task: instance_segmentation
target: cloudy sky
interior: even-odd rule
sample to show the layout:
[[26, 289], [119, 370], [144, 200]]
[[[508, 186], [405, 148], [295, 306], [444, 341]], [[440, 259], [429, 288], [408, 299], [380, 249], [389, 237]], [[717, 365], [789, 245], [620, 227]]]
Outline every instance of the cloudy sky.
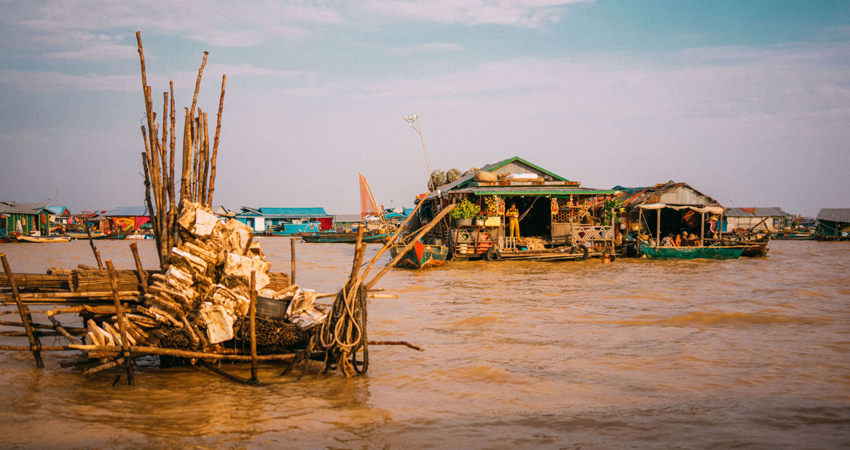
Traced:
[[0, 0], [0, 200], [46, 201], [70, 207], [73, 212], [144, 204], [140, 130], [144, 109], [135, 31], [142, 33], [149, 82], [158, 101], [173, 78], [178, 112], [189, 105], [204, 50], [209, 52], [198, 105], [213, 116], [218, 106], [222, 74], [228, 76], [214, 203], [228, 206], [324, 206], [329, 213], [353, 213], [359, 211], [358, 171], [368, 178], [378, 202], [388, 206], [412, 205], [412, 197], [425, 191], [428, 170], [418, 134], [402, 117], [418, 114], [431, 169], [469, 169], [516, 155], [588, 187], [645, 186], [671, 180], [685, 182], [728, 206], [778, 206], [794, 214], [815, 215], [821, 207], [850, 207], [850, 1], [729, 0], [697, 1], [649, 0], [478, 0], [250, 1], [112, 2], [89, 0], [24, 1]]

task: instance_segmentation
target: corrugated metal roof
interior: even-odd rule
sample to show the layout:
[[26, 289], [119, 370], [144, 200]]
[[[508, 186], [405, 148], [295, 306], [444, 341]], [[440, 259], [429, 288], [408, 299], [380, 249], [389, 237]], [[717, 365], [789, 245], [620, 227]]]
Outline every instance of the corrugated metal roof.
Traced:
[[729, 208], [726, 215], [730, 217], [786, 217], [788, 214], [778, 207], [754, 207], [750, 208], [742, 207], [740, 208], [737, 207], [733, 208]]
[[574, 194], [595, 195], [614, 194], [614, 190], [588, 188], [557, 186], [475, 186], [456, 190], [453, 192], [464, 193], [472, 193], [476, 195], [498, 195], [502, 196], [509, 195], [528, 195], [533, 196], [556, 195], [570, 195]]
[[361, 214], [341, 214], [339, 215], [335, 215], [334, 218], [336, 222], [348, 223], [349, 222], [361, 222]]
[[285, 207], [283, 208], [267, 208], [263, 207], [258, 209], [265, 216], [277, 216], [300, 217], [320, 217], [329, 216], [325, 211], [323, 207], [312, 207], [290, 208]]
[[104, 216], [109, 217], [129, 217], [133, 216], [135, 217], [148, 216], [147, 208], [144, 206], [125, 206], [123, 207], [118, 207], [104, 214]]
[[[628, 188], [620, 186], [614, 188], [624, 192], [616, 199], [622, 202], [626, 206], [634, 206], [649, 203], [655, 203], [662, 202], [674, 205], [703, 206], [722, 206], [719, 202], [693, 188], [685, 183], [678, 183], [670, 180], [666, 183], [660, 183], [654, 186], [648, 187]], [[677, 192], [677, 191], [688, 195], [677, 195], [678, 198], [666, 199], [662, 199], [663, 196]]]
[[10, 213], [31, 214], [36, 214], [48, 205], [48, 203], [20, 203], [12, 201], [0, 201], [0, 212]]
[[49, 207], [44, 208], [48, 210], [52, 213], [57, 215], [61, 215], [65, 212], [69, 212], [67, 213], [70, 214], [70, 212], [67, 207], [61, 206], [47, 206]]
[[837, 222], [843, 222], [850, 223], [850, 208], [822, 208], [816, 218], [819, 220], [823, 220]]
[[270, 207], [252, 208], [243, 206], [241, 211], [236, 217], [263, 217], [286, 218], [316, 218], [331, 217], [331, 215], [327, 214], [323, 207], [303, 207], [299, 208], [285, 207]]

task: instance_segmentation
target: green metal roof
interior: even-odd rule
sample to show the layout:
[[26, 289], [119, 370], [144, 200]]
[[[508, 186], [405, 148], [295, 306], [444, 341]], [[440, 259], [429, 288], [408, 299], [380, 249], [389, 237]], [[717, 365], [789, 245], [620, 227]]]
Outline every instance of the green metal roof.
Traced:
[[571, 195], [575, 194], [584, 195], [600, 195], [613, 194], [617, 191], [604, 189], [583, 188], [554, 186], [487, 186], [485, 187], [473, 187], [468, 189], [457, 190], [453, 192], [470, 192], [476, 195], [498, 195], [502, 196], [511, 195], [543, 196], [556, 195]]

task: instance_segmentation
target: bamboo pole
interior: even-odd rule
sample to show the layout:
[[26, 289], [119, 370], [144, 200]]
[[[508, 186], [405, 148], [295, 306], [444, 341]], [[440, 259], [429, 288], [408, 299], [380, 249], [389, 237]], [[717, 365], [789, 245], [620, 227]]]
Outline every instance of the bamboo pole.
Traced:
[[207, 201], [208, 179], [210, 167], [209, 148], [208, 117], [207, 113], [203, 113], [203, 135], [204, 139], [203, 154], [203, 173], [201, 179], [201, 194], [198, 202], [208, 207], [212, 206]]
[[209, 190], [207, 200], [207, 205], [212, 205], [216, 173], [216, 167], [217, 155], [221, 125], [221, 121], [223, 110], [223, 105], [225, 93], [226, 76], [223, 75], [222, 80], [221, 93], [217, 119], [216, 130], [214, 138], [213, 148], [211, 158], [211, 168], [209, 186]]
[[244, 378], [229, 372], [211, 363], [202, 359], [197, 361], [204, 367], [216, 374], [224, 378], [241, 384], [246, 385], [258, 384], [249, 379]]
[[183, 142], [182, 157], [181, 190], [181, 205], [184, 200], [189, 200], [190, 195], [189, 190], [189, 172], [190, 164], [191, 134], [191, 117], [188, 108], [185, 108]]
[[[21, 351], [28, 352], [32, 351], [32, 348], [28, 346], [20, 346], [4, 345], [0, 345], [0, 350], [13, 351]], [[39, 350], [42, 352], [49, 351], [64, 351], [77, 350], [68, 346], [40, 346]]]
[[398, 254], [393, 260], [382, 269], [366, 286], [367, 290], [371, 289], [377, 282], [381, 278], [403, 257], [406, 252], [412, 248], [419, 239], [420, 239], [444, 217], [456, 207], [456, 204], [451, 204], [446, 207], [427, 225], [421, 229], [415, 236]]
[[147, 272], [143, 269], [141, 261], [138, 252], [137, 243], [133, 242], [130, 246], [134, 259], [137, 270], [136, 273], [140, 283], [140, 290], [143, 294], [147, 292], [148, 283], [147, 276]]
[[399, 345], [406, 346], [413, 349], [423, 352], [425, 351], [423, 348], [413, 345], [405, 341], [368, 341], [368, 345], [390, 345], [394, 346]]
[[[214, 353], [191, 351], [145, 346], [131, 346], [129, 349], [130, 354], [134, 356], [154, 355], [163, 356], [172, 356], [186, 358], [222, 360], [244, 362], [251, 362], [253, 357], [249, 355], [245, 355]], [[43, 347], [43, 350], [52, 351], [78, 350], [90, 352], [122, 352], [122, 347], [116, 346], [78, 345], [73, 344], [65, 346]], [[257, 361], [288, 361], [295, 357], [295, 353], [281, 354], [257, 355]], [[29, 348], [21, 346], [0, 346], [0, 350], [5, 349], [23, 351], [29, 351]]]
[[40, 353], [41, 344], [31, 328], [32, 319], [28, 309], [21, 301], [14, 277], [6, 257], [5, 253], [0, 253], [0, 260], [2, 260], [3, 268], [8, 278], [15, 301], [30, 344], [30, 349], [34, 356], [38, 368], [43, 368], [44, 366]]
[[[170, 104], [170, 133], [171, 137], [170, 142], [169, 184], [170, 210], [173, 214], [176, 208], [176, 202], [174, 184], [174, 167], [176, 147], [176, 143], [175, 126], [176, 122], [175, 117], [175, 102], [173, 90], [173, 80], [169, 80]], [[174, 227], [173, 222], [169, 226]], [[171, 244], [168, 248], [172, 248]]]
[[[372, 268], [380, 256], [384, 253], [393, 245], [394, 245], [397, 239], [407, 224], [416, 214], [424, 203], [424, 198], [414, 209], [411, 213], [399, 226], [394, 233], [372, 259], [367, 267], [364, 271], [362, 277], [365, 279]], [[431, 191], [424, 197], [426, 198], [431, 192]]]
[[256, 304], [257, 300], [256, 285], [256, 271], [252, 271], [250, 278], [250, 304], [249, 308], [250, 320], [251, 356], [251, 383], [260, 383], [257, 376], [258, 368], [256, 332]]
[[122, 354], [125, 359], [125, 364], [127, 375], [128, 385], [132, 386], [135, 384], [134, 379], [134, 374], [130, 357], [129, 350], [130, 346], [124, 321], [123, 310], [119, 298], [115, 270], [111, 260], [107, 260], [106, 263], [112, 289], [118, 324], [121, 336], [121, 342]]
[[95, 246], [92, 236], [88, 221], [84, 219], [83, 222], [85, 229], [87, 233], [90, 245], [96, 260], [97, 264], [99, 270], [103, 270], [103, 265], [100, 258], [100, 255]]
[[295, 238], [291, 236], [290, 240], [291, 254], [291, 268], [290, 281], [290, 285], [296, 284], [295, 280], [296, 272], [296, 247]]

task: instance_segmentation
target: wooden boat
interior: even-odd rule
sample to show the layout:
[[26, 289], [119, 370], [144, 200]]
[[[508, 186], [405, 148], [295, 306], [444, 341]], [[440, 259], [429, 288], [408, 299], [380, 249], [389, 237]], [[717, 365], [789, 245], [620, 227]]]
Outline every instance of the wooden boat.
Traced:
[[[85, 240], [89, 239], [88, 233], [83, 232], [68, 232], [65, 234], [75, 240]], [[99, 232], [91, 232], [91, 239], [103, 239], [107, 236], [103, 233]]]
[[[356, 243], [357, 237], [357, 233], [349, 232], [318, 232], [316, 233], [306, 233], [301, 235], [302, 240], [311, 243]], [[389, 237], [389, 233], [383, 231], [375, 230], [363, 234], [362, 242], [369, 243], [382, 242]]]
[[782, 240], [815, 240], [816, 236], [814, 230], [809, 231], [794, 231], [790, 232], [778, 231], [773, 235], [773, 239]]
[[[367, 215], [375, 215], [379, 217], [382, 225], [381, 229], [372, 229], [364, 231], [362, 242], [371, 243], [384, 241], [390, 236], [386, 230], [388, 226], [383, 215], [383, 211], [378, 208], [368, 182], [365, 177], [359, 174], [360, 182], [361, 212], [361, 219], [365, 225]], [[356, 243], [357, 237], [357, 232], [322, 231], [310, 233], [300, 233], [300, 235], [305, 242], [316, 243]]]
[[[397, 267], [407, 268], [416, 270], [435, 267], [439, 267], [445, 264], [448, 254], [448, 247], [441, 245], [429, 245], [423, 244], [421, 240], [416, 242], [412, 248], [406, 252], [402, 258], [396, 264]], [[404, 248], [405, 244], [399, 244], [391, 247], [390, 249], [393, 260]]]
[[141, 233], [139, 234], [132, 234], [128, 235], [123, 239], [135, 240], [154, 239], [153, 235]]
[[640, 246], [643, 253], [647, 258], [662, 259], [737, 259], [742, 255], [744, 250], [748, 246], [705, 246], [683, 247], [656, 247], [641, 243]]
[[17, 238], [19, 242], [44, 243], [69, 242], [72, 238], [69, 236], [33, 236], [19, 235]]

